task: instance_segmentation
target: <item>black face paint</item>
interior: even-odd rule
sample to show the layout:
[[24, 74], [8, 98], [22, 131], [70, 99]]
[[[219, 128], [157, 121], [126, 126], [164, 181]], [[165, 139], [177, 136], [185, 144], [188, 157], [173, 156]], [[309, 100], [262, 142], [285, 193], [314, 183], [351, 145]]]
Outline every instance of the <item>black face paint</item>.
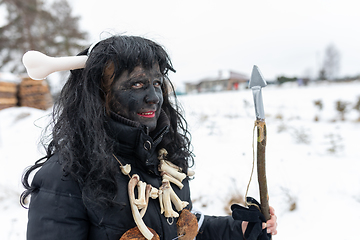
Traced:
[[159, 116], [161, 111], [161, 107], [163, 103], [163, 95], [161, 87], [163, 83], [163, 76], [160, 72], [158, 65], [154, 65], [151, 69], [145, 69], [138, 65], [130, 74], [128, 71], [123, 72], [121, 76], [116, 80], [111, 90], [112, 98], [110, 106], [113, 111], [122, 116], [129, 119], [140, 123], [148, 127], [149, 131], [153, 131], [156, 127]]

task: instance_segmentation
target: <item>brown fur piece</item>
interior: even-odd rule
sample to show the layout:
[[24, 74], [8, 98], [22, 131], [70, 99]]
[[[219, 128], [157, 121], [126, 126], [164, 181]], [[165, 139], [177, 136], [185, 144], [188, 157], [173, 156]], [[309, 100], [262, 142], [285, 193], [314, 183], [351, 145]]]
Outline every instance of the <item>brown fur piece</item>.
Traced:
[[177, 222], [177, 225], [179, 240], [193, 240], [196, 236], [198, 232], [198, 222], [196, 216], [186, 209], [183, 209], [181, 213], [179, 218]]
[[[147, 240], [142, 234], [139, 230], [138, 227], [135, 227], [130, 229], [126, 232], [125, 232], [119, 240]], [[154, 235], [152, 239], [150, 240], [160, 240], [160, 238], [156, 232], [151, 228], [149, 228], [150, 232]]]

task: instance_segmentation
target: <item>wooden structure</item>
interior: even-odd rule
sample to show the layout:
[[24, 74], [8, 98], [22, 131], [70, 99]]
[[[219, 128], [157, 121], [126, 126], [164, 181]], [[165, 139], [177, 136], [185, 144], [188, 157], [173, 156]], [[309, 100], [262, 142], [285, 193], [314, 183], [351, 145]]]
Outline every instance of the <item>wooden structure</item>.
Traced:
[[5, 108], [12, 107], [16, 106], [18, 104], [17, 93], [18, 86], [16, 83], [0, 81], [0, 110]]
[[205, 78], [197, 82], [187, 83], [186, 84], [186, 93], [192, 93], [213, 92], [233, 90], [238, 90], [240, 84], [246, 84], [249, 80], [249, 79], [246, 75], [239, 73], [231, 71], [219, 71], [219, 72], [218, 76]]
[[52, 106], [53, 102], [49, 87], [45, 80], [32, 80], [31, 78], [25, 77], [27, 78], [23, 78], [23, 79], [19, 85], [18, 95], [19, 101], [19, 105], [22, 106], [26, 106], [35, 108], [45, 110]]

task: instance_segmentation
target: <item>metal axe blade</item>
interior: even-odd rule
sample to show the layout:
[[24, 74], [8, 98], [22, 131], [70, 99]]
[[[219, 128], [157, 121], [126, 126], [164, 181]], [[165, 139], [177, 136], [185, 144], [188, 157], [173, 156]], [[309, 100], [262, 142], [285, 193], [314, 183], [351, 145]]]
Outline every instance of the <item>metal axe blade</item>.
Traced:
[[251, 88], [256, 87], [256, 86], [263, 87], [267, 86], [267, 82], [264, 79], [259, 69], [255, 64], [253, 67], [253, 68], [249, 84], [250, 89]]
[[259, 120], [264, 121], [265, 117], [264, 110], [261, 88], [267, 86], [267, 84], [262, 75], [259, 69], [256, 65], [254, 65], [251, 76], [249, 84], [249, 86], [252, 90], [253, 94], [255, 107], [256, 119]]

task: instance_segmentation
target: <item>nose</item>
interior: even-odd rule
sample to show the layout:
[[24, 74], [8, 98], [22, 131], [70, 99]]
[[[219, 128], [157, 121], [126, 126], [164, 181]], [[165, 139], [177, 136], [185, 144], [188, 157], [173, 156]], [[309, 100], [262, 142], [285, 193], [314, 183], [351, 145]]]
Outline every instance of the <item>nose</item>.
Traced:
[[150, 86], [148, 89], [147, 93], [145, 97], [145, 102], [149, 104], [158, 104], [160, 101], [160, 97], [157, 95], [160, 93], [157, 93], [155, 88], [154, 86]]

